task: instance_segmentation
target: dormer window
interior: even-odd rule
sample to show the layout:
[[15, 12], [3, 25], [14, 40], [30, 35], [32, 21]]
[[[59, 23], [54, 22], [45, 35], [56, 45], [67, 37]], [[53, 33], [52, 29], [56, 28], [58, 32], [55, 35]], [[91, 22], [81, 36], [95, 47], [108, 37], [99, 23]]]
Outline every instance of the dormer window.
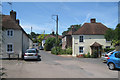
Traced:
[[13, 30], [7, 30], [7, 36], [11, 36], [12, 38], [13, 34]]

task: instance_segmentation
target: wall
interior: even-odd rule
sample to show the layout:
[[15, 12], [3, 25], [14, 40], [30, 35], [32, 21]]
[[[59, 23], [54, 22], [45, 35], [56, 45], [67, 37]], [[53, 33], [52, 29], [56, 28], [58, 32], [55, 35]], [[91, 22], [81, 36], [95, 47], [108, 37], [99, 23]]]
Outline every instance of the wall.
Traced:
[[104, 35], [83, 35], [84, 37], [84, 42], [79, 42], [79, 36], [81, 35], [72, 35], [72, 38], [73, 42], [72, 43], [73, 47], [72, 45], [73, 53], [73, 54], [71, 55], [76, 56], [76, 54], [80, 54], [79, 51], [79, 46], [83, 46], [84, 48], [83, 53], [85, 54], [89, 52], [90, 52], [91, 55], [91, 50], [90, 46], [93, 44], [95, 43], [93, 42], [96, 42], [104, 46], [101, 47], [104, 48], [107, 46], [111, 46], [111, 42], [106, 42], [105, 37], [104, 39]]
[[7, 52], [7, 45], [8, 43], [12, 43], [13, 44], [13, 48], [14, 52], [13, 53], [21, 55], [22, 53], [22, 38], [21, 34], [22, 36], [22, 31], [20, 30], [12, 30], [14, 31], [14, 35], [11, 37], [7, 36], [7, 30], [4, 30], [2, 33], [2, 37], [3, 35], [2, 40], [3, 40], [2, 44], [2, 48], [3, 54], [5, 54], [6, 56]]

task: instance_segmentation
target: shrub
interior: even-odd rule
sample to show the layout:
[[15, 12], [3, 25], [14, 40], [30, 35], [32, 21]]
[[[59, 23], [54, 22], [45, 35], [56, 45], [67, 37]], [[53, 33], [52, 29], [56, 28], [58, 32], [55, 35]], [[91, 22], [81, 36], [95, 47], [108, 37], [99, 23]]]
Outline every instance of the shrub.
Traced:
[[115, 50], [115, 48], [104, 48], [105, 53], [106, 52], [109, 52]]
[[51, 53], [57, 55], [57, 53], [60, 54], [61, 50], [61, 48], [59, 47], [57, 47], [57, 51], [56, 52], [56, 47], [55, 47], [51, 49]]
[[55, 38], [48, 38], [45, 42], [44, 50], [48, 51], [52, 50], [50, 49], [53, 48], [55, 44], [56, 41]]
[[72, 48], [67, 48], [66, 50], [66, 54], [68, 54], [72, 55]]

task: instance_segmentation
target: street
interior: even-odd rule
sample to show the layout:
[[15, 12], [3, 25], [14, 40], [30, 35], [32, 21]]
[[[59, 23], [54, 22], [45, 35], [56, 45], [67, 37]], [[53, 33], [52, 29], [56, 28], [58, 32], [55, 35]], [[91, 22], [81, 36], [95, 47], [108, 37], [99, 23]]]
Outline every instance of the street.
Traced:
[[3, 70], [4, 73], [7, 74], [2, 77], [9, 78], [118, 78], [118, 71], [116, 70], [109, 70], [106, 64], [107, 63], [103, 63], [100, 58], [81, 58], [67, 57], [63, 57], [55, 55], [49, 53], [44, 51], [40, 51], [41, 59], [41, 61], [35, 61], [30, 60], [26, 61], [22, 60], [2, 60], [2, 66], [7, 70]]

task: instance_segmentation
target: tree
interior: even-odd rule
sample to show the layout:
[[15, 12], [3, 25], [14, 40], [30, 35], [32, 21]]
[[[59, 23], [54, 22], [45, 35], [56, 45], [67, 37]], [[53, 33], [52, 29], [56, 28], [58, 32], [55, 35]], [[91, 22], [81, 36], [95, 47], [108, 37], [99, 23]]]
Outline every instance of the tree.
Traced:
[[81, 26], [81, 24], [77, 25], [79, 24], [76, 25], [71, 25], [68, 29], [68, 30], [63, 32], [62, 35], [64, 35], [68, 33], [72, 28], [72, 26], [74, 26], [74, 29], [77, 31]]
[[41, 44], [43, 39], [47, 36], [49, 35], [47, 34], [42, 34], [37, 37], [39, 43]]
[[49, 38], [45, 41], [45, 45], [44, 48], [46, 51], [50, 51], [55, 45], [56, 39], [51, 37]]
[[104, 36], [105, 36], [105, 39], [108, 40], [112, 41], [112, 43], [113, 45], [120, 44], [120, 24], [118, 24], [115, 29], [115, 30], [109, 28], [106, 32]]
[[115, 34], [113, 29], [109, 28], [106, 32], [105, 35], [104, 35], [107, 41], [111, 41], [115, 38], [114, 37]]

